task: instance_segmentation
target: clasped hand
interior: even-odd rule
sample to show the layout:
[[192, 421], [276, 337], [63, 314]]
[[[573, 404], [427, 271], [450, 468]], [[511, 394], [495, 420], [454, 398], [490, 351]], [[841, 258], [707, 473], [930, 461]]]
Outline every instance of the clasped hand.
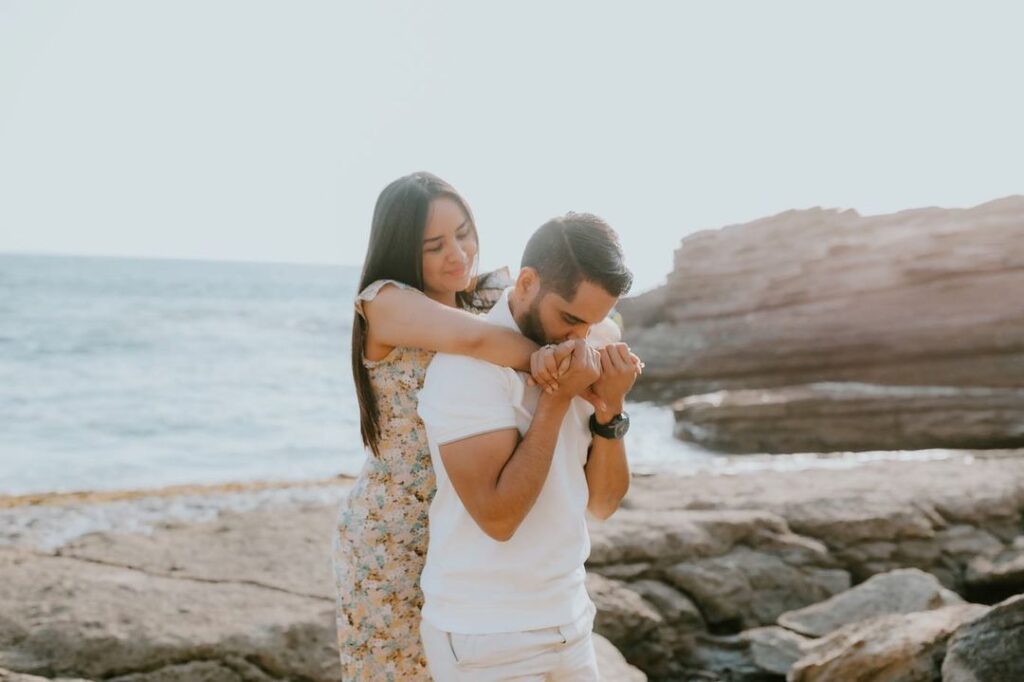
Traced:
[[643, 364], [639, 357], [632, 353], [626, 343], [612, 343], [599, 348], [593, 348], [583, 340], [569, 340], [557, 345], [551, 344], [536, 351], [531, 358], [531, 371], [530, 384], [540, 386], [546, 393], [583, 397], [593, 404], [598, 411], [614, 413], [620, 412], [626, 395], [642, 372]]

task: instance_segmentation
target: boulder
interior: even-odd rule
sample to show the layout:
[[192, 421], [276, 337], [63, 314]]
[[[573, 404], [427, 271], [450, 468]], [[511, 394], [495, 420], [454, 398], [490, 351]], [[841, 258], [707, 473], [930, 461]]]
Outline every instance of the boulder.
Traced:
[[622, 582], [609, 579], [595, 573], [587, 575], [587, 588], [591, 598], [597, 608], [593, 630], [609, 639], [619, 647], [644, 638], [661, 625], [664, 620], [660, 614], [636, 592], [632, 590]]
[[[814, 603], [850, 587], [850, 575], [839, 567], [821, 542], [793, 534], [781, 518], [761, 512], [738, 510], [645, 511], [624, 509], [592, 531], [592, 551], [588, 566], [594, 574], [618, 574], [614, 566], [643, 566], [642, 572], [631, 574], [631, 583], [646, 591], [662, 619], [675, 619], [677, 609], [690, 609], [668, 595], [673, 593], [688, 599], [713, 631], [731, 631], [772, 624], [781, 613]], [[620, 647], [626, 642], [613, 633], [607, 636]], [[665, 587], [655, 588], [646, 580], [660, 583]]]
[[947, 654], [942, 666], [942, 682], [1014, 682], [1024, 679], [1024, 595], [1018, 595], [992, 607], [986, 614], [960, 628], [948, 643]]
[[850, 581], [849, 574], [839, 569], [793, 564], [774, 554], [739, 546], [724, 556], [680, 562], [666, 569], [667, 579], [695, 599], [709, 625], [718, 630], [740, 630], [773, 623], [784, 612], [823, 600], [848, 588]]
[[947, 640], [961, 626], [983, 615], [989, 607], [970, 604], [960, 604], [929, 611], [881, 616], [847, 625], [808, 646], [804, 656], [794, 664], [787, 676], [787, 682], [835, 682], [839, 680], [870, 680], [874, 682], [932, 682], [939, 678]]
[[779, 625], [809, 637], [821, 637], [849, 624], [883, 615], [918, 612], [964, 603], [960, 596], [943, 587], [935, 577], [917, 569], [903, 569], [873, 576], [863, 583], [823, 601], [804, 608], [782, 614], [778, 620]]

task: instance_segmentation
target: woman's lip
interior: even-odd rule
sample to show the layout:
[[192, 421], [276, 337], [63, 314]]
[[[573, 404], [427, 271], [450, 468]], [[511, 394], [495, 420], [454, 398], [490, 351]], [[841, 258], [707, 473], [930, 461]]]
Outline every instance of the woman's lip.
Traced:
[[468, 268], [466, 266], [462, 266], [455, 270], [451, 270], [445, 271], [447, 275], [452, 276], [459, 276], [464, 275]]

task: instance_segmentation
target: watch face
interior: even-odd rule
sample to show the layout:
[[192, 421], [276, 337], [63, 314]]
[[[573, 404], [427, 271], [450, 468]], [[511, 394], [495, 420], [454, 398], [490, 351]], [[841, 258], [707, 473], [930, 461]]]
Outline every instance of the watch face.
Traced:
[[592, 416], [591, 430], [598, 435], [606, 438], [617, 439], [621, 439], [629, 429], [629, 415], [624, 412], [615, 417], [606, 424], [602, 425], [598, 425]]
[[615, 438], [621, 438], [625, 435], [629, 428], [629, 422], [628, 417], [624, 413], [616, 418], [612, 423], [615, 435]]

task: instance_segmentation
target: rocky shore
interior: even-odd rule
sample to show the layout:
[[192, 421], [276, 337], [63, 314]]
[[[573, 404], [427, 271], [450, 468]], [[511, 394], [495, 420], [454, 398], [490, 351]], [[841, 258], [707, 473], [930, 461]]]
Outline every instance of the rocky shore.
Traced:
[[[607, 522], [593, 524], [589, 587], [599, 609], [597, 621], [605, 680], [625, 680], [922, 680], [1008, 682], [1024, 679], [1024, 596], [1024, 540], [1024, 452], [964, 452], [945, 460], [871, 463], [845, 470], [763, 471], [732, 475], [660, 475], [635, 479], [623, 509]], [[0, 507], [0, 680], [68, 679], [132, 681], [339, 680], [334, 639], [330, 544], [336, 506], [348, 483], [337, 481], [261, 491], [191, 491], [185, 496], [49, 501]], [[136, 509], [148, 509], [144, 525], [127, 523]], [[81, 532], [53, 533], [75, 520]]]

